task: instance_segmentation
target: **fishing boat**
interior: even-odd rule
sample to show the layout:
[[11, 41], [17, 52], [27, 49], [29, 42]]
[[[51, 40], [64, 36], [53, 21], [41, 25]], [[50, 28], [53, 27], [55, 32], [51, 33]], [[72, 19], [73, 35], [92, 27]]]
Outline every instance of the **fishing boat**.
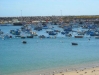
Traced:
[[66, 34], [67, 37], [72, 37], [72, 34]]
[[26, 37], [25, 36], [21, 36], [21, 39], [25, 39]]
[[57, 33], [53, 31], [49, 32], [49, 35], [56, 35]]
[[27, 36], [27, 38], [33, 38], [33, 35], [29, 35], [31, 36]]
[[40, 35], [39, 38], [47, 38], [43, 35]]
[[28, 43], [26, 41], [22, 41], [23, 45], [24, 44]]
[[77, 35], [79, 36], [75, 36], [75, 38], [83, 38], [83, 36], [81, 35]]
[[95, 36], [95, 39], [99, 39], [99, 36]]
[[20, 26], [24, 25], [20, 22], [17, 22], [13, 23], [13, 26]]
[[74, 43], [73, 41], [72, 45], [78, 45], [78, 43]]

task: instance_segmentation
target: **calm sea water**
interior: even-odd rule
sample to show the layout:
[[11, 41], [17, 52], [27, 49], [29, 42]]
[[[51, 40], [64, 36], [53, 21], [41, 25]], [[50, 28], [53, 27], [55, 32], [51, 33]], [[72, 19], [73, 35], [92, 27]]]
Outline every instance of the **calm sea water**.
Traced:
[[[67, 37], [61, 38], [63, 37], [58, 37], [60, 38], [53, 39], [49, 38], [43, 39], [42, 40], [38, 38], [29, 39], [25, 39], [27, 42], [27, 44], [24, 44], [22, 43], [23, 39], [17, 38], [8, 39], [4, 40], [0, 39], [0, 74], [4, 75], [5, 74], [9, 74], [30, 71], [44, 70], [54, 68], [64, 67], [68, 67], [72, 65], [79, 65], [84, 64], [89, 65], [87, 64], [93, 65], [91, 64], [95, 65], [97, 62], [97, 66], [99, 62], [99, 39], [95, 39], [93, 36], [89, 42], [88, 38], [77, 39], [72, 37], [71, 38]], [[12, 27], [2, 27], [2, 30], [9, 31], [9, 29], [14, 28]], [[73, 46], [72, 47], [71, 42], [77, 42], [78, 44], [78, 46]]]

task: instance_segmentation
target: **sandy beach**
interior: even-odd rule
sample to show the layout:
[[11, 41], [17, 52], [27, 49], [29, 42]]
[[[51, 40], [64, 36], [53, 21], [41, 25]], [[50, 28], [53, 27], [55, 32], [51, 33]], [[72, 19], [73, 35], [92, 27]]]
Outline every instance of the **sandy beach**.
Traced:
[[61, 72], [54, 74], [53, 72], [53, 75], [99, 75], [99, 67], [97, 66], [98, 67], [86, 68], [78, 69], [77, 71], [77, 69], [70, 71], [68, 69], [62, 72]]
[[[99, 66], [95, 66], [97, 67], [84, 68], [74, 69], [69, 69], [59, 70], [61, 71], [57, 70], [58, 71], [54, 70], [53, 69], [53, 73], [52, 71], [46, 71], [48, 72], [44, 71], [46, 72], [43, 71], [35, 73], [33, 72], [28, 72], [22, 73], [8, 74], [9, 75], [99, 75]], [[6, 75], [7, 75], [7, 74], [6, 73]]]

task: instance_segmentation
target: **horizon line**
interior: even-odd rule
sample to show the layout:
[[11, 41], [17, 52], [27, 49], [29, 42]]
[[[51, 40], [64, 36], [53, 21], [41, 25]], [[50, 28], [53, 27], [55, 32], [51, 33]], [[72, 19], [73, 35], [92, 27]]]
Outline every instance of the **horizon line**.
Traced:
[[[99, 15], [51, 15], [51, 17], [54, 16], [60, 17], [71, 16], [99, 16]], [[39, 16], [0, 16], [0, 18], [3, 17], [50, 17], [48, 15], [44, 16], [43, 16], [37, 15]]]

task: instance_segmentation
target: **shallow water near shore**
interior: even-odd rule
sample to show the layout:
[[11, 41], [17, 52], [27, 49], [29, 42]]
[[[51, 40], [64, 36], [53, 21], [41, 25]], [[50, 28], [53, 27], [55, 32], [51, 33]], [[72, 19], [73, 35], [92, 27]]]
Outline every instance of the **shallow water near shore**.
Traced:
[[[30, 71], [36, 71], [56, 68], [68, 67], [72, 65], [76, 65], [87, 64], [89, 63], [94, 65], [94, 63], [97, 63], [98, 65], [99, 59], [99, 49], [98, 51], [99, 45], [99, 40], [97, 40], [93, 38], [92, 37], [90, 41], [89, 42], [88, 38], [79, 39], [71, 38], [65, 38], [47, 39], [42, 39], [42, 40], [37, 38], [31, 39], [25, 39], [27, 42], [27, 44], [23, 44], [22, 42], [23, 40], [19, 38], [14, 38], [16, 39], [10, 39], [2, 40], [0, 39], [0, 70], [1, 74], [7, 74], [23, 72]], [[78, 46], [73, 46], [72, 47], [71, 42], [78, 42]]]
[[[95, 39], [94, 37], [89, 38], [91, 39], [85, 37], [80, 39], [72, 37], [67, 37], [61, 38], [63, 37], [57, 37], [56, 39], [52, 38], [38, 39], [40, 38], [35, 37], [32, 39], [24, 39], [18, 38], [6, 39], [4, 40], [0, 39], [0, 74], [5, 75], [12, 74], [23, 73], [23, 74], [28, 72], [37, 73], [35, 72], [43, 73], [47, 71], [59, 70], [67, 68], [74, 68], [87, 67], [91, 67], [95, 65], [99, 65], [99, 39]], [[72, 41], [73, 42], [77, 42], [79, 44], [76, 46], [71, 45]], [[25, 40], [27, 41], [27, 44], [23, 44], [22, 41]], [[5, 27], [2, 27], [2, 30], [9, 31], [9, 29], [5, 30]], [[19, 28], [18, 26], [17, 28]], [[12, 28], [13, 30], [13, 27]]]

